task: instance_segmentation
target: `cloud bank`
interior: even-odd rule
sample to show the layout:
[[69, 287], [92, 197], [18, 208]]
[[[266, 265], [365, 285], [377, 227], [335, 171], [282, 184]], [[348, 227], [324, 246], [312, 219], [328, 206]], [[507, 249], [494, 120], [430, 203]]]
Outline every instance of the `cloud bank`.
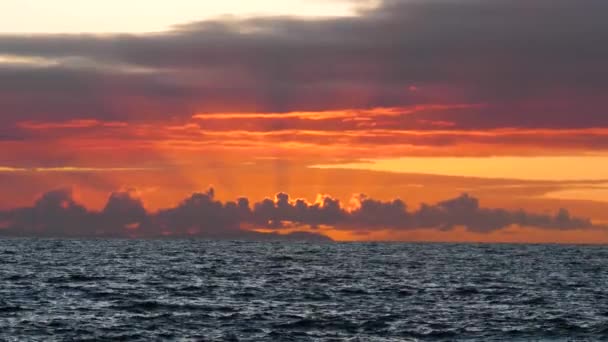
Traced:
[[[379, 7], [363, 11], [356, 17], [307, 19], [286, 17], [268, 17], [245, 19], [219, 19], [180, 25], [167, 32], [145, 34], [83, 35], [0, 35], [0, 54], [5, 60], [0, 66], [0, 106], [5, 114], [0, 122], [19, 120], [56, 120], [92, 118], [104, 120], [125, 120], [192, 116], [196, 113], [227, 110], [284, 112], [288, 111], [401, 106], [434, 102], [487, 103], [488, 107], [458, 111], [456, 128], [529, 127], [573, 128], [604, 126], [608, 123], [602, 98], [608, 88], [608, 48], [602, 42], [608, 40], [608, 24], [603, 15], [608, 9], [608, 2], [601, 0], [459, 0], [385, 0]], [[426, 119], [439, 121], [454, 117], [443, 113], [435, 113]]]
[[[0, 212], [0, 236], [52, 237], [107, 237], [130, 238], [190, 237], [212, 239], [277, 240], [281, 239], [329, 241], [322, 233], [322, 228], [329, 227], [361, 233], [377, 230], [404, 231], [418, 229], [452, 230], [457, 227], [464, 227], [472, 232], [487, 233], [515, 225], [542, 228], [550, 230], [598, 229], [605, 227], [594, 225], [589, 219], [572, 217], [567, 210], [561, 209], [554, 215], [528, 213], [523, 210], [513, 211], [480, 207], [478, 199], [465, 194], [433, 205], [424, 204], [415, 210], [409, 210], [402, 200], [384, 201], [376, 200], [363, 195], [354, 195], [348, 205], [342, 205], [339, 200], [328, 196], [319, 196], [315, 204], [302, 199], [291, 199], [285, 192], [252, 204], [249, 199], [243, 198], [223, 203], [214, 198], [214, 189], [194, 194], [174, 207], [150, 213], [132, 191], [112, 193], [102, 211], [92, 211], [77, 203], [69, 190], [63, 189], [49, 192], [40, 197], [33, 206]], [[255, 229], [274, 230], [278, 233], [259, 233]], [[286, 228], [290, 228], [291, 234], [277, 234]]]
[[601, 0], [428, 0], [384, 0], [376, 7], [361, 10], [357, 16], [328, 18], [262, 17], [245, 19], [227, 18], [180, 24], [168, 31], [143, 34], [46, 34], [30, 35], [0, 34], [0, 146], [8, 152], [0, 155], [0, 164], [19, 168], [32, 160], [51, 159], [43, 165], [58, 166], [78, 159], [95, 158], [92, 165], [115, 154], [117, 145], [131, 154], [124, 159], [151, 155], [156, 151], [229, 151], [245, 155], [268, 156], [278, 150], [290, 156], [300, 152], [316, 157], [314, 163], [343, 158], [378, 158], [411, 155], [460, 156], [576, 154], [582, 152], [604, 152], [608, 147], [608, 120], [605, 96], [608, 91], [608, 47], [608, 24], [603, 15], [608, 11], [608, 2]]

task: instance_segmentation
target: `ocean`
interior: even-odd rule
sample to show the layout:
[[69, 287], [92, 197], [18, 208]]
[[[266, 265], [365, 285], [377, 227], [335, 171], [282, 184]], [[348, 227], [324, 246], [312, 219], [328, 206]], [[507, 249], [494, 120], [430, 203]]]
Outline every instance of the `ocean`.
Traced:
[[104, 240], [0, 239], [0, 340], [7, 341], [587, 341], [608, 340], [608, 248], [599, 246], [395, 243], [222, 242], [195, 240]]

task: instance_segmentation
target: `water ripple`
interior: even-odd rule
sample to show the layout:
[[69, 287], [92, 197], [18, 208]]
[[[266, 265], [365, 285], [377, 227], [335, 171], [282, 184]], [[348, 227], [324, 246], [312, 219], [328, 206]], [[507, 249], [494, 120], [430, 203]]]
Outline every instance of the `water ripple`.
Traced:
[[181, 241], [78, 240], [11, 239], [0, 242], [0, 341], [104, 341], [148, 341], [153, 340], [226, 341], [451, 341], [608, 340], [608, 249], [600, 247], [537, 245], [478, 245], [369, 243], [329, 244]]

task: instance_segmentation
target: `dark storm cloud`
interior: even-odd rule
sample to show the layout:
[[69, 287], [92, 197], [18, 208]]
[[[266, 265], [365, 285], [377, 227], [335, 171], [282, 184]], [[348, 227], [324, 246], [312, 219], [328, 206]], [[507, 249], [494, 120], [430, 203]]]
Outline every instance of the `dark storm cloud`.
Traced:
[[[608, 124], [602, 99], [608, 89], [608, 48], [604, 42], [608, 40], [607, 2], [603, 0], [425, 0], [387, 0], [378, 8], [361, 12], [359, 17], [324, 19], [274, 18], [222, 19], [182, 25], [169, 32], [141, 35], [66, 35], [0, 36], [0, 55], [43, 58], [54, 63], [44, 67], [0, 65], [0, 107], [4, 117], [53, 120], [64, 117], [126, 118], [156, 116], [188, 116], [195, 112], [222, 110], [262, 110], [273, 111], [402, 105], [453, 100], [489, 103], [483, 111], [468, 111], [457, 123], [462, 127], [568, 127], [572, 125], [587, 127]], [[405, 91], [413, 84], [422, 90], [418, 94]]]
[[[278, 239], [279, 235], [256, 233], [244, 227], [279, 229], [287, 227], [309, 226], [313, 228], [328, 226], [352, 231], [387, 229], [393, 230], [428, 229], [449, 230], [461, 226], [475, 232], [485, 233], [517, 225], [559, 230], [604, 228], [593, 224], [589, 219], [573, 217], [563, 208], [554, 215], [534, 214], [528, 212], [481, 208], [477, 199], [464, 195], [432, 205], [422, 205], [418, 210], [410, 211], [402, 200], [380, 201], [361, 195], [353, 198], [354, 208], [345, 209], [337, 199], [325, 196], [313, 204], [301, 199], [291, 200], [286, 193], [278, 193], [274, 200], [266, 199], [251, 206], [249, 199], [241, 198], [236, 201], [223, 203], [214, 199], [214, 189], [205, 192], [194, 194], [175, 207], [154, 212], [147, 212], [139, 199], [135, 198], [131, 192], [113, 193], [102, 211], [92, 211], [75, 202], [69, 190], [59, 190], [46, 193], [31, 207], [0, 212], [0, 235], [10, 236], [141, 237], [193, 237], [223, 239]], [[323, 240], [322, 234], [300, 233], [282, 238]]]

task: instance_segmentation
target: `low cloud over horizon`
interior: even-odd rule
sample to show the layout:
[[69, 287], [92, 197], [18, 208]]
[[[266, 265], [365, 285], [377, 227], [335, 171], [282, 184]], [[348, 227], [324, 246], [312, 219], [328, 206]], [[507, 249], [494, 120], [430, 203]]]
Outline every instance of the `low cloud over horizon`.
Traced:
[[104, 208], [100, 211], [89, 210], [74, 200], [70, 189], [61, 189], [48, 192], [40, 197], [31, 207], [0, 211], [0, 236], [27, 237], [101, 237], [132, 238], [187, 237], [212, 239], [277, 240], [281, 239], [327, 241], [331, 240], [323, 232], [322, 227], [350, 231], [363, 237], [369, 232], [380, 230], [405, 231], [417, 229], [429, 229], [441, 231], [451, 231], [461, 226], [474, 233], [489, 233], [513, 226], [530, 227], [551, 230], [596, 230], [605, 228], [586, 218], [572, 217], [566, 209], [559, 209], [554, 215], [530, 213], [523, 210], [513, 211], [480, 207], [478, 199], [466, 194], [431, 205], [423, 204], [416, 210], [408, 210], [406, 203], [401, 200], [381, 201], [370, 198], [362, 194], [353, 196], [348, 205], [342, 204], [339, 200], [326, 195], [319, 195], [314, 203], [301, 199], [292, 199], [285, 192], [252, 204], [248, 198], [239, 198], [235, 201], [221, 202], [215, 199], [215, 192], [212, 187], [207, 192], [195, 193], [174, 207], [151, 212], [146, 210], [141, 200], [131, 192], [116, 192], [111, 194]]

